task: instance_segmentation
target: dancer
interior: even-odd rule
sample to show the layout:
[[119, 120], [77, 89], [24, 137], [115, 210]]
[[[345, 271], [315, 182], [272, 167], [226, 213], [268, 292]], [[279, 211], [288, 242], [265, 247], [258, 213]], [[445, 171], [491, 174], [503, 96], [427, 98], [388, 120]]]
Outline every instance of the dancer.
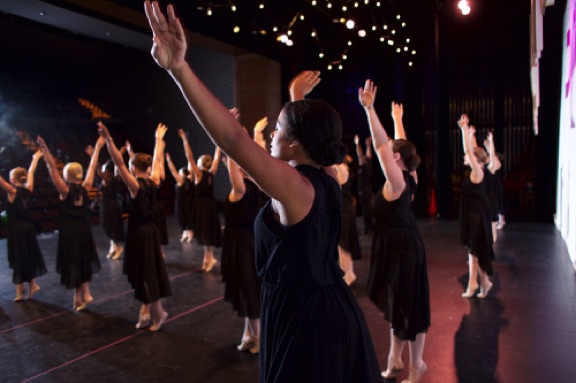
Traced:
[[[493, 241], [492, 236], [489, 199], [488, 201], [487, 181], [484, 168], [489, 159], [484, 149], [474, 145], [468, 116], [463, 114], [458, 122], [462, 134], [464, 153], [464, 164], [471, 167], [469, 175], [462, 180], [462, 189], [460, 215], [461, 227], [461, 240], [468, 250], [469, 281], [466, 291], [462, 295], [465, 299], [475, 296], [479, 287], [478, 298], [485, 298], [492, 286], [489, 276], [493, 275], [492, 262], [494, 255], [492, 245]], [[478, 276], [480, 276], [480, 285], [478, 285]]]
[[217, 202], [214, 196], [213, 188], [214, 184], [214, 177], [217, 171], [219, 165], [221, 152], [220, 148], [216, 147], [213, 160], [209, 154], [202, 155], [198, 158], [197, 165], [193, 165], [194, 175], [195, 173], [196, 199], [193, 216], [194, 229], [198, 243], [203, 246], [204, 252], [202, 270], [209, 273], [217, 263], [217, 259], [214, 256], [214, 247], [221, 247], [222, 243], [222, 235]]
[[222, 280], [225, 284], [224, 299], [232, 304], [233, 308], [244, 320], [245, 324], [241, 343], [236, 347], [240, 351], [248, 351], [253, 354], [259, 352], [260, 336], [260, 281], [257, 275], [255, 264], [254, 222], [259, 210], [258, 201], [259, 195], [259, 189], [245, 174], [232, 159], [226, 156], [224, 160], [228, 170], [231, 186], [231, 190], [224, 203], [226, 223], [223, 240], [221, 266]]
[[59, 194], [61, 218], [59, 231], [56, 266], [57, 271], [61, 276], [61, 284], [68, 289], [75, 289], [73, 308], [77, 311], [83, 311], [93, 300], [89, 287], [93, 274], [99, 272], [101, 267], [88, 218], [91, 213], [88, 192], [92, 187], [100, 150], [104, 144], [104, 140], [100, 138], [97, 140], [85, 178], [82, 180], [83, 167], [77, 162], [69, 162], [63, 169], [63, 179], [59, 172], [56, 163], [43, 138], [38, 135], [38, 143], [44, 155], [47, 167], [53, 182]]
[[[372, 246], [372, 258], [367, 287], [367, 292], [370, 299], [384, 314], [386, 320], [391, 323], [390, 344], [387, 369], [381, 373], [384, 378], [392, 378], [404, 367], [401, 357], [404, 344], [408, 340], [410, 360], [409, 376], [403, 383], [418, 383], [428, 368], [422, 358], [425, 341], [425, 335], [430, 325], [429, 291], [425, 249], [411, 209], [413, 189], [410, 172], [414, 171], [420, 163], [420, 159], [413, 144], [403, 138], [390, 141], [374, 109], [377, 89], [370, 80], [366, 80], [364, 88], [360, 88], [358, 94], [359, 100], [366, 113], [376, 153], [386, 179], [385, 184], [374, 197], [373, 208], [375, 223]], [[392, 104], [393, 116], [398, 104]]]
[[160, 168], [164, 146], [162, 142], [167, 129], [165, 125], [160, 123], [156, 131], [156, 141], [154, 151], [154, 157], [143, 153], [137, 153], [130, 157], [128, 169], [124, 163], [122, 157], [106, 127], [102, 122], [98, 122], [98, 131], [101, 137], [106, 143], [110, 156], [119, 170], [119, 174], [126, 185], [130, 194], [128, 227], [123, 271], [134, 290], [134, 297], [142, 303], [136, 328], [141, 329], [147, 327], [152, 319], [152, 324], [149, 328], [150, 331], [158, 331], [169, 315], [162, 306], [161, 298], [171, 296], [172, 292], [165, 265], [160, 242], [160, 235], [154, 220], [157, 201], [157, 185], [160, 181]]
[[123, 194], [125, 187], [112, 160], [108, 160], [102, 167], [100, 174], [101, 178], [100, 190], [102, 194], [100, 213], [100, 220], [102, 228], [110, 241], [109, 251], [107, 255], [107, 259], [118, 260], [122, 255], [123, 251], [123, 247], [121, 243], [125, 241], [125, 233], [124, 224], [122, 216], [122, 206]]
[[340, 383], [349, 382], [381, 382], [378, 364], [364, 318], [355, 298], [342, 278], [343, 274], [338, 264], [338, 239], [340, 231], [341, 191], [331, 165], [341, 162], [346, 150], [340, 141], [342, 128], [339, 113], [323, 101], [302, 100], [319, 80], [319, 72], [304, 72], [291, 82], [291, 92], [298, 101], [288, 103], [282, 110], [272, 136], [271, 155], [259, 147], [244, 131], [238, 122], [203, 84], [185, 61], [186, 47], [185, 34], [172, 6], [168, 5], [168, 19], [164, 16], [157, 2], [145, 2], [145, 8], [154, 36], [153, 57], [161, 67], [167, 69], [181, 89], [192, 110], [212, 140], [252, 178], [271, 198], [258, 215], [255, 225], [257, 268], [263, 280], [261, 299], [260, 382]]
[[182, 129], [177, 132], [183, 142], [188, 164], [187, 167], [182, 167], [177, 171], [169, 154], [166, 152], [166, 162], [171, 173], [176, 182], [176, 192], [175, 209], [182, 231], [181, 242], [191, 242], [194, 236], [193, 227], [193, 211], [195, 200], [195, 188], [193, 180], [193, 159], [186, 135]]
[[484, 146], [489, 157], [489, 162], [487, 166], [488, 172], [485, 174], [489, 176], [489, 197], [491, 213], [492, 227], [493, 242], [497, 242], [497, 230], [502, 228], [504, 224], [503, 207], [503, 184], [501, 174], [501, 168], [502, 166], [499, 155], [495, 150], [494, 140], [492, 132], [488, 132], [487, 137], [484, 141]]
[[372, 188], [372, 140], [369, 136], [365, 141], [366, 149], [363, 153], [358, 135], [354, 135], [354, 140], [358, 161], [358, 165], [359, 194], [364, 226], [363, 234], [366, 235], [372, 233], [373, 227], [373, 219], [371, 210], [373, 197]]
[[7, 193], [7, 250], [9, 266], [13, 271], [12, 281], [16, 286], [16, 296], [14, 301], [21, 301], [27, 298], [24, 283], [29, 283], [29, 293], [28, 298], [32, 298], [40, 288], [35, 279], [47, 273], [44, 260], [37, 240], [35, 227], [29, 215], [32, 194], [34, 187], [34, 175], [38, 162], [43, 155], [42, 151], [38, 150], [33, 155], [28, 171], [24, 168], [18, 166], [9, 172], [9, 184], [0, 175], [0, 187]]
[[339, 246], [339, 260], [340, 266], [344, 272], [344, 280], [350, 286], [357, 278], [354, 269], [354, 260], [361, 260], [361, 254], [360, 245], [356, 220], [356, 214], [355, 201], [350, 186], [349, 169], [348, 165], [352, 160], [348, 154], [341, 164], [334, 165], [337, 174], [337, 178], [342, 189], [342, 207], [341, 232]]

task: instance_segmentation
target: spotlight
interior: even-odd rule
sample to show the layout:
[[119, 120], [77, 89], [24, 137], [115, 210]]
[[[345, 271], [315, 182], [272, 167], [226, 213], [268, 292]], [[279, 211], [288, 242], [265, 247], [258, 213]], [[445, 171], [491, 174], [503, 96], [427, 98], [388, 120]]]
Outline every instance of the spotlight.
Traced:
[[353, 29], [355, 25], [355, 24], [354, 20], [350, 19], [346, 21], [346, 25], [347, 29]]

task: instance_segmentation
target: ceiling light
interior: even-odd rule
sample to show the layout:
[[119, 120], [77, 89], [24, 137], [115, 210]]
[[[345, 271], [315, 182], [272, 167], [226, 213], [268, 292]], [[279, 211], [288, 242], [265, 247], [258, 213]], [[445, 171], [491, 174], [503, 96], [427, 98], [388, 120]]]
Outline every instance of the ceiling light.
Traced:
[[364, 30], [359, 30], [358, 32], [358, 36], [361, 37], [365, 37], [366, 35], [366, 31]]
[[350, 19], [346, 21], [346, 25], [347, 29], [354, 29], [355, 25], [355, 24], [354, 20]]

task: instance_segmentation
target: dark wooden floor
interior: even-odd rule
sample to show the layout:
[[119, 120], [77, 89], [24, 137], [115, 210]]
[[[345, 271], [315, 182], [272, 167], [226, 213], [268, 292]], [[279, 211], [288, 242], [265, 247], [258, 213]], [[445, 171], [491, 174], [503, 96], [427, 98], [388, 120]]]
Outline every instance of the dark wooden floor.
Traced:
[[[199, 272], [202, 256], [201, 248], [194, 244], [181, 244], [178, 240], [180, 233], [173, 219], [169, 219], [171, 242], [167, 249], [167, 266], [175, 294], [163, 303], [171, 316], [160, 332], [138, 331], [134, 329], [139, 307], [122, 272], [122, 261], [106, 260], [107, 243], [99, 226], [93, 228], [103, 267], [94, 277], [91, 287], [95, 302], [83, 313], [72, 312], [72, 292], [60, 286], [54, 260], [57, 233], [40, 236], [39, 240], [50, 274], [38, 279], [42, 289], [33, 300], [17, 303], [12, 302], [15, 293], [6, 259], [5, 239], [0, 242], [0, 382], [153, 382], [254, 383], [258, 379], [257, 356], [239, 352], [235, 348], [242, 334], [243, 322], [222, 299], [223, 287], [219, 280], [218, 267], [208, 274]], [[432, 324], [428, 334], [424, 357], [430, 369], [421, 382], [476, 382], [543, 382], [566, 383], [576, 382], [576, 279], [562, 238], [551, 224], [508, 223], [496, 244], [495, 285], [488, 298], [483, 300], [461, 298], [467, 278], [466, 253], [459, 244], [458, 224], [452, 221], [424, 220], [419, 222], [427, 249], [431, 296]], [[381, 368], [385, 368], [389, 339], [388, 325], [363, 293], [370, 259], [370, 237], [362, 237], [363, 260], [355, 263], [359, 279], [352, 287], [368, 320]], [[399, 376], [398, 383], [408, 375], [406, 371]], [[403, 360], [408, 361], [407, 346]]]

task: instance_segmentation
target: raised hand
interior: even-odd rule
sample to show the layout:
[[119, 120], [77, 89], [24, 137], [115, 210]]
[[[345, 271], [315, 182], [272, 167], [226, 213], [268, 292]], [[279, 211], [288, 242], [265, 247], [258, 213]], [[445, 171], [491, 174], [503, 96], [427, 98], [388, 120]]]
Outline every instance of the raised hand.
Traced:
[[94, 151], [94, 147], [92, 145], [88, 145], [85, 149], [85, 153], [89, 156], [91, 157]]
[[234, 108], [229, 109], [229, 111], [232, 115], [237, 121], [240, 117], [240, 113], [238, 108], [236, 107], [232, 107]]
[[170, 162], [171, 158], [170, 154], [166, 152], [165, 154], [165, 158], [167, 162]]
[[467, 127], [469, 123], [469, 119], [467, 115], [466, 114], [462, 114], [460, 118], [457, 122], [457, 123], [460, 128]]
[[291, 101], [303, 100], [305, 96], [311, 92], [314, 88], [321, 80], [319, 71], [303, 71], [296, 76], [292, 79], [289, 85], [289, 90], [291, 98]]
[[111, 137], [109, 132], [106, 126], [100, 121], [97, 123], [98, 129], [98, 131], [99, 135], [105, 139], [109, 139]]
[[155, 137], [162, 139], [163, 139], [166, 133], [167, 129], [168, 129], [166, 125], [162, 123], [159, 123], [156, 130], [155, 135]]
[[356, 134], [353, 139], [355, 145], [358, 145], [359, 143], [359, 138], [357, 134]]
[[97, 141], [96, 146], [99, 150], [100, 149], [106, 144], [106, 139], [104, 137], [100, 136], [99, 137]]
[[359, 88], [358, 93], [359, 102], [363, 107], [367, 109], [371, 109], [375, 100], [376, 95], [377, 91], [377, 86], [374, 86], [373, 81], [367, 79], [364, 88]]
[[33, 154], [33, 159], [38, 160], [44, 156], [44, 154], [40, 148]]
[[148, 21], [153, 33], [153, 45], [151, 51], [152, 56], [159, 66], [168, 70], [174, 70], [182, 67], [185, 63], [185, 57], [187, 46], [185, 34], [180, 22], [175, 15], [174, 8], [171, 4], [167, 6], [167, 18], [162, 12], [157, 1], [151, 2], [147, 0], [145, 3], [145, 11]]
[[403, 106], [401, 103], [397, 103], [393, 101], [391, 105], [391, 114], [393, 119], [396, 120], [401, 120], [403, 116]]
[[254, 131], [255, 133], [259, 133], [263, 132], [267, 125], [268, 125], [268, 121], [267, 117], [264, 117], [258, 121], [257, 122], [254, 127]]
[[123, 146], [127, 149], [126, 150], [129, 154], [132, 153], [132, 149], [131, 144], [127, 139], [125, 142], [125, 146]]
[[177, 133], [178, 133], [178, 135], [181, 139], [185, 139], [186, 138], [186, 134], [183, 129], [179, 129]]
[[37, 138], [37, 142], [39, 146], [43, 153], [45, 153], [48, 149], [46, 144], [44, 140], [41, 136], [38, 135]]

